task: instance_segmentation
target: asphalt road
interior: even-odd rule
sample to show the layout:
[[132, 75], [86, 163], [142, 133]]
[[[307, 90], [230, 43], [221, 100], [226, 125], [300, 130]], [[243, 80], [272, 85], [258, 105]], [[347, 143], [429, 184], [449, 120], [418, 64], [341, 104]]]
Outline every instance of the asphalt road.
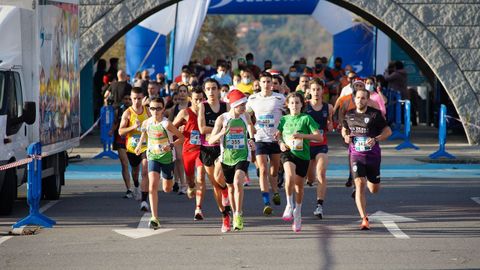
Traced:
[[[53, 229], [43, 229], [33, 235], [7, 236], [10, 226], [28, 213], [25, 199], [17, 200], [15, 215], [0, 218], [0, 269], [236, 269], [480, 269], [480, 198], [480, 181], [476, 179], [442, 179], [384, 178], [383, 188], [379, 194], [368, 196], [367, 207], [371, 217], [371, 231], [359, 231], [359, 218], [353, 201], [350, 197], [351, 190], [344, 187], [341, 179], [331, 179], [325, 204], [325, 218], [320, 220], [312, 215], [315, 199], [314, 188], [307, 187], [303, 210], [303, 227], [300, 233], [292, 232], [290, 224], [281, 220], [285, 198], [282, 191], [282, 205], [274, 208], [274, 216], [263, 217], [260, 192], [257, 185], [246, 188], [244, 216], [246, 224], [243, 232], [220, 233], [220, 216], [213, 203], [212, 191], [208, 189], [204, 211], [207, 220], [193, 222], [194, 201], [175, 194], [160, 193], [159, 213], [163, 228], [151, 236], [145, 236], [150, 230], [137, 230], [143, 213], [139, 211], [139, 203], [131, 199], [123, 199], [123, 183], [117, 180], [69, 180], [64, 188], [61, 200], [54, 202], [43, 202], [48, 208], [44, 213], [58, 223]], [[114, 230], [138, 231], [144, 237], [136, 239], [118, 233]]]

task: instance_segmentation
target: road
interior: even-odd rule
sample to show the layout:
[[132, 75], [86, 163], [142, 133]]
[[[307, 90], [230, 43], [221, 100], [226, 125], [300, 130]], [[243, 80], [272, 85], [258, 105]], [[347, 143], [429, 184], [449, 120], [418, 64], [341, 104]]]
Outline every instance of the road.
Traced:
[[[220, 233], [220, 217], [213, 204], [212, 191], [208, 190], [204, 210], [206, 221], [193, 222], [194, 202], [176, 194], [159, 193], [160, 202], [159, 211], [163, 229], [150, 236], [138, 229], [143, 213], [138, 210], [138, 202], [131, 199], [123, 199], [123, 183], [118, 180], [69, 180], [63, 191], [62, 199], [55, 203], [43, 202], [48, 208], [44, 213], [58, 222], [54, 229], [42, 229], [38, 234], [10, 237], [6, 235], [11, 225], [29, 212], [24, 198], [17, 201], [15, 215], [0, 218], [0, 269], [181, 269], [433, 269], [480, 269], [480, 181], [476, 178], [457, 178], [382, 178], [383, 188], [379, 194], [368, 196], [368, 212], [373, 216], [370, 231], [359, 231], [359, 218], [353, 201], [350, 197], [351, 190], [343, 186], [344, 180], [339, 178], [330, 180], [325, 208], [325, 218], [320, 220], [311, 214], [314, 208], [315, 196], [314, 188], [307, 187], [303, 210], [303, 227], [300, 233], [292, 232], [290, 224], [280, 219], [284, 204], [274, 208], [274, 216], [268, 217], [262, 216], [261, 197], [257, 185], [246, 188], [244, 217], [245, 215], [245, 231], [224, 234]], [[142, 238], [135, 239], [119, 233], [114, 230], [138, 231]]]

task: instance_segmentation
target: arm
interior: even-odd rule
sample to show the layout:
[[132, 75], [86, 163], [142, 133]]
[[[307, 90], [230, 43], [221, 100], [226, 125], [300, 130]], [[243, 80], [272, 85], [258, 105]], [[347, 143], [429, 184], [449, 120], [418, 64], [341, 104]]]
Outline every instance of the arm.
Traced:
[[182, 109], [179, 113], [175, 118], [172, 124], [177, 128], [181, 125], [183, 121], [188, 121], [188, 114], [186, 113], [186, 109]]
[[[167, 130], [171, 132], [171, 133], [177, 137], [177, 138], [172, 144], [175, 146], [179, 146], [183, 144], [185, 138], [184, 137], [182, 133], [169, 121], [167, 126]], [[170, 146], [168, 146], [168, 148], [164, 150], [169, 151], [172, 149], [168, 149]]]
[[141, 136], [137, 145], [135, 149], [136, 156], [141, 154], [141, 150], [143, 142], [146, 141], [147, 134], [146, 133], [146, 122], [148, 121], [144, 121], [142, 125], [142, 131]]
[[323, 137], [318, 130], [316, 130], [312, 131], [312, 134], [306, 134], [296, 133], [292, 135], [295, 139], [299, 138], [303, 139], [314, 140], [320, 142], [324, 141], [323, 140]]
[[225, 127], [223, 127], [223, 115], [219, 117], [218, 117], [215, 122], [215, 125], [211, 133], [211, 135], [208, 141], [209, 144], [215, 144], [221, 137], [225, 135], [226, 131]]
[[206, 125], [205, 114], [205, 107], [203, 103], [201, 105], [200, 103], [198, 114], [198, 122], [199, 130], [201, 134], [206, 134], [211, 133], [213, 129], [211, 127], [207, 127]]
[[329, 109], [329, 113], [327, 121], [327, 130], [330, 132], [334, 131], [333, 130], [333, 114], [334, 110], [332, 105], [330, 104], [328, 104]]
[[381, 133], [377, 136], [373, 138], [368, 138], [366, 142], [370, 147], [373, 147], [377, 142], [386, 140], [392, 133], [392, 132], [389, 126], [388, 125], [383, 128]]
[[351, 140], [350, 133], [348, 129], [344, 126], [343, 125], [341, 132], [343, 138], [345, 143], [348, 144], [350, 144]]
[[130, 120], [130, 112], [131, 111], [127, 110], [123, 113], [122, 118], [120, 123], [119, 134], [119, 135], [124, 136], [128, 134], [130, 132], [138, 128], [139, 127], [139, 123], [138, 122], [133, 125], [129, 127], [128, 125]]

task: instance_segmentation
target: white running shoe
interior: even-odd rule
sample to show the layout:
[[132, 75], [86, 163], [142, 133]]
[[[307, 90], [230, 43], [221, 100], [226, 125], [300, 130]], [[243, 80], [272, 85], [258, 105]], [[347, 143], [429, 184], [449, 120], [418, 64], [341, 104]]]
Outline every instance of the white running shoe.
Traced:
[[282, 218], [285, 221], [291, 221], [293, 218], [293, 210], [291, 206], [287, 204], [287, 205], [284, 211]]
[[292, 230], [295, 232], [300, 232], [302, 227], [302, 223], [301, 212], [296, 210], [298, 209], [296, 208], [293, 212], [293, 218], [294, 220], [292, 226]]
[[146, 212], [150, 211], [149, 210], [149, 206], [147, 202], [146, 201], [142, 201], [140, 205], [140, 210]]
[[321, 219], [323, 218], [323, 209], [322, 205], [318, 204], [317, 205], [317, 206], [313, 213], [316, 216]]
[[133, 192], [135, 200], [140, 201], [141, 199], [141, 192], [139, 187], [134, 187]]

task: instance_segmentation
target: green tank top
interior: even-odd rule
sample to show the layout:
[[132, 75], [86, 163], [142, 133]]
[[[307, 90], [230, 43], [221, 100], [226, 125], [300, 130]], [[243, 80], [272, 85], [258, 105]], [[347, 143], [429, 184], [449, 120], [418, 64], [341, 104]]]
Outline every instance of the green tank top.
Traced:
[[166, 130], [166, 126], [168, 122], [166, 118], [165, 118], [160, 122], [155, 123], [155, 122], [151, 117], [146, 124], [146, 131], [148, 136], [147, 155], [147, 159], [150, 160], [158, 161], [159, 163], [166, 164], [172, 163], [174, 159], [174, 150], [168, 151], [169, 152], [162, 151], [162, 147], [169, 144], [171, 140], [168, 131]]
[[224, 119], [223, 126], [226, 126], [226, 133], [223, 137], [221, 146], [222, 150], [221, 159], [224, 164], [231, 166], [235, 165], [241, 161], [250, 161], [250, 152], [248, 144], [247, 128], [245, 116], [241, 114], [241, 117], [236, 119], [231, 117], [230, 113], [223, 113]]

